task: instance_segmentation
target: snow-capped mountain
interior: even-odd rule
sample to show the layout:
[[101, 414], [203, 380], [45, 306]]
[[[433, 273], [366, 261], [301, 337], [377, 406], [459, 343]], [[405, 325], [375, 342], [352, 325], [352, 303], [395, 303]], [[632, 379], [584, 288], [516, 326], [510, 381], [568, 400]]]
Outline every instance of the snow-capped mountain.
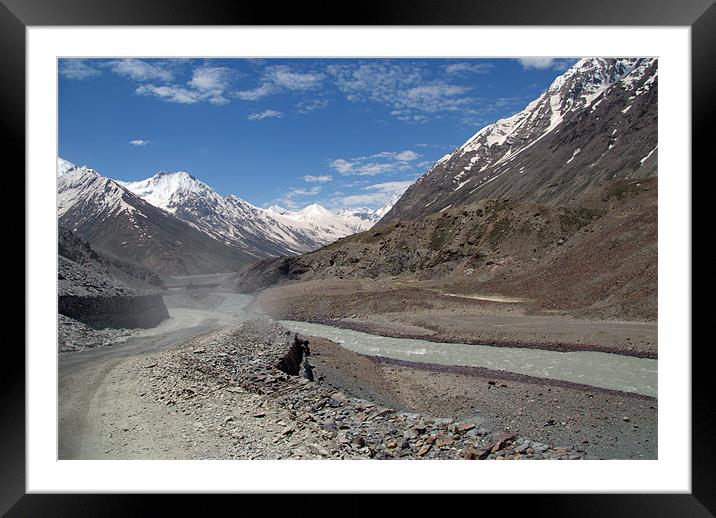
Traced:
[[344, 217], [354, 217], [364, 221], [368, 222], [362, 230], [363, 231], [368, 229], [376, 223], [392, 208], [402, 195], [403, 191], [396, 191], [391, 197], [385, 205], [377, 209], [364, 208], [359, 208], [343, 209], [338, 212], [338, 215]]
[[173, 215], [148, 203], [116, 182], [85, 166], [79, 167], [63, 159], [58, 159], [57, 167], [58, 183], [57, 212], [59, 224], [72, 230], [99, 252], [142, 266], [158, 273], [169, 275], [180, 275], [236, 271], [252, 259], [246, 253], [212, 239]]
[[351, 214], [336, 214], [318, 204], [310, 205], [299, 211], [289, 211], [276, 205], [266, 209], [257, 207], [234, 195], [222, 196], [206, 184], [186, 172], [160, 172], [149, 178], [136, 182], [117, 182], [151, 204], [172, 214], [213, 238], [242, 250], [258, 258], [279, 255], [294, 255], [314, 250], [345, 236], [365, 230], [374, 224], [377, 219], [367, 220]]
[[618, 178], [641, 177], [656, 175], [658, 60], [649, 58], [590, 58], [580, 60], [555, 80], [545, 92], [519, 112], [482, 128], [461, 146], [439, 160], [411, 186], [381, 221], [385, 223], [405, 219], [412, 219], [442, 210], [453, 205], [463, 205], [487, 198], [511, 198], [547, 203], [566, 201], [583, 191], [585, 187]]
[[76, 165], [62, 158], [58, 157], [57, 160], [57, 173], [58, 177], [62, 176], [67, 172], [78, 167]]

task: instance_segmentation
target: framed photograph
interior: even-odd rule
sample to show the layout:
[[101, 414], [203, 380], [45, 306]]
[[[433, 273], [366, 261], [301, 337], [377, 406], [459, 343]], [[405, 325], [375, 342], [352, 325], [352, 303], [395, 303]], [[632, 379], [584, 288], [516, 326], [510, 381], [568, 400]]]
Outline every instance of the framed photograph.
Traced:
[[704, 349], [691, 348], [691, 168], [707, 153], [715, 69], [712, 57], [716, 9], [709, 0], [674, 3], [514, 1], [493, 5], [466, 1], [365, 4], [348, 20], [326, 7], [289, 6], [281, 9], [228, 2], [91, 2], [3, 0], [0, 15], [3, 62], [2, 98], [7, 149], [25, 172], [26, 234], [26, 343], [1, 393], [5, 425], [0, 509], [12, 516], [138, 512], [142, 502], [91, 493], [245, 493], [268, 492], [529, 493], [558, 514], [613, 515], [617, 508], [647, 516], [713, 516], [712, 408]]

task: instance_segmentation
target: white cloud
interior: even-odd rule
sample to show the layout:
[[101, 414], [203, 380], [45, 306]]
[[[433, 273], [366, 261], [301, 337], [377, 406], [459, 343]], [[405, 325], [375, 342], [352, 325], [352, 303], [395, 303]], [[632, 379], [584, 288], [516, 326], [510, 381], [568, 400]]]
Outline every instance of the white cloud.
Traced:
[[335, 159], [330, 164], [331, 167], [341, 174], [347, 174], [351, 172], [353, 165], [349, 162], [343, 159]]
[[266, 75], [269, 80], [279, 87], [291, 90], [309, 90], [317, 88], [326, 76], [321, 73], [304, 73], [296, 71], [285, 65], [279, 65], [266, 68]]
[[571, 60], [567, 59], [557, 58], [535, 57], [529, 58], [519, 58], [517, 59], [524, 69], [537, 69], [541, 70], [550, 69], [564, 70], [568, 67]]
[[400, 152], [385, 151], [366, 156], [356, 157], [349, 159], [336, 159], [330, 162], [329, 166], [341, 175], [367, 175], [371, 176], [380, 174], [389, 173], [403, 172], [413, 167], [408, 163], [417, 159], [421, 155], [411, 150], [405, 150]]
[[79, 80], [87, 79], [98, 76], [101, 72], [96, 68], [85, 60], [79, 59], [62, 59], [59, 63], [59, 74], [66, 79]]
[[202, 101], [201, 97], [198, 92], [178, 86], [157, 86], [149, 84], [136, 87], [135, 93], [139, 95], [148, 96], [154, 96], [168, 102], [182, 104], [192, 104]]
[[406, 150], [399, 153], [395, 154], [395, 158], [400, 161], [412, 161], [418, 158], [419, 156], [418, 154], [411, 150]]
[[292, 188], [282, 197], [275, 200], [274, 201], [291, 209], [297, 208], [298, 204], [293, 198], [300, 197], [307, 197], [314, 196], [320, 193], [322, 189], [321, 186], [315, 186], [308, 189], [304, 188]]
[[184, 84], [173, 83], [175, 75], [173, 71], [175, 64], [165, 61], [147, 61], [130, 58], [106, 62], [103, 66], [108, 67], [115, 73], [129, 78], [140, 83], [135, 90], [136, 95], [152, 96], [167, 102], [181, 104], [192, 104], [202, 102], [218, 105], [222, 105], [229, 102], [225, 94], [230, 85], [230, 69], [223, 67], [215, 67], [204, 65], [193, 69], [191, 78]]
[[283, 116], [282, 112], [270, 109], [268, 109], [261, 112], [254, 113], [247, 115], [247, 119], [252, 121], [256, 120], [260, 120], [268, 118], [279, 118]]
[[355, 64], [346, 64], [328, 65], [327, 72], [334, 80], [336, 85], [350, 102], [363, 102], [370, 101], [385, 104], [393, 108], [390, 114], [405, 122], [422, 123], [427, 121], [431, 116], [438, 115], [442, 112], [454, 112], [463, 109], [475, 100], [463, 95], [470, 89], [465, 86], [457, 85], [430, 78], [428, 69], [422, 63], [408, 62], [383, 61]]
[[442, 111], [457, 111], [473, 100], [469, 98], [458, 97], [462, 94], [468, 91], [469, 87], [453, 85], [442, 83], [435, 83], [437, 84], [417, 86], [404, 92], [402, 97], [396, 100], [395, 106], [400, 110], [417, 110], [430, 113]]
[[366, 190], [376, 191], [389, 194], [391, 195], [396, 192], [404, 192], [409, 186], [413, 184], [413, 180], [408, 180], [406, 181], [397, 181], [385, 182], [374, 184], [369, 185], [363, 188]]
[[182, 104], [192, 104], [200, 102], [206, 102], [217, 105], [227, 104], [229, 100], [225, 97], [225, 92], [229, 87], [229, 78], [230, 72], [228, 68], [220, 67], [201, 66], [193, 70], [191, 79], [183, 86], [175, 84], [158, 86], [153, 84], [142, 84], [136, 88], [135, 93], [139, 95], [154, 96], [168, 102]]
[[148, 81], [153, 80], [165, 82], [171, 82], [174, 78], [174, 74], [161, 62], [153, 62], [130, 58], [125, 59], [115, 60], [106, 63], [104, 66], [108, 66], [114, 73], [128, 77], [133, 80], [138, 81]]
[[365, 206], [377, 208], [385, 205], [396, 192], [402, 194], [413, 183], [412, 179], [405, 181], [395, 181], [378, 183], [365, 186], [361, 189], [367, 192], [345, 196], [336, 196], [340, 193], [334, 193], [334, 197], [331, 201], [331, 204], [340, 208], [347, 208], [361, 206]]
[[315, 186], [308, 189], [303, 188], [299, 188], [291, 189], [287, 194], [287, 196], [312, 196], [320, 193], [322, 189], [320, 186]]
[[306, 175], [301, 178], [306, 182], [313, 183], [322, 183], [329, 182], [333, 180], [333, 177], [330, 175], [322, 175], [318, 176], [310, 175]]
[[225, 104], [229, 102], [224, 96], [225, 91], [229, 85], [229, 69], [224, 67], [218, 67], [202, 66], [193, 71], [192, 79], [188, 82], [188, 86], [200, 93], [207, 101], [213, 104]]
[[482, 74], [488, 73], [494, 66], [489, 63], [482, 63], [461, 62], [448, 65], [445, 68], [445, 72], [449, 74], [469, 73]]
[[302, 101], [296, 104], [297, 111], [300, 113], [307, 113], [313, 111], [317, 109], [323, 108], [328, 105], [328, 101], [324, 99], [311, 99], [307, 101]]
[[380, 192], [374, 193], [351, 195], [333, 199], [331, 203], [341, 208], [348, 208], [360, 206], [382, 206], [390, 199], [390, 195]]
[[129, 141], [130, 145], [139, 147], [148, 145], [150, 142], [149, 140], [137, 139]]
[[[261, 84], [257, 87], [252, 89], [239, 91], [233, 94], [240, 99], [247, 101], [255, 101], [272, 94], [287, 90], [300, 91], [306, 91], [318, 88], [325, 78], [325, 74], [314, 72], [303, 72], [297, 71], [285, 65], [278, 65], [266, 67], [261, 80]], [[317, 100], [313, 100], [305, 103], [300, 103], [299, 111], [305, 112], [325, 106], [326, 101]]]
[[256, 101], [273, 93], [277, 90], [274, 85], [270, 83], [263, 83], [262, 85], [254, 89], [250, 90], [239, 91], [235, 93], [236, 97], [242, 100], [251, 101]]

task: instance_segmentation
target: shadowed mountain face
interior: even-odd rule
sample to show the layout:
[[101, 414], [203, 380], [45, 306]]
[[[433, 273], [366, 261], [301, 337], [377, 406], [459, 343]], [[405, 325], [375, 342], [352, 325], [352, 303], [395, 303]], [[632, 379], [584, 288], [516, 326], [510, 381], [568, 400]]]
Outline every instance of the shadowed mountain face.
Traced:
[[657, 106], [658, 83], [656, 59], [613, 59], [594, 58], [581, 60], [553, 82], [549, 89], [521, 112], [483, 128], [462, 146], [441, 159], [409, 188], [396, 204], [381, 220], [381, 224], [417, 218], [443, 210], [448, 207], [463, 205], [485, 199], [510, 199], [548, 204], [565, 203], [586, 189], [618, 179], [646, 178], [657, 174]]
[[138, 289], [147, 289], [151, 290], [164, 287], [164, 282], [158, 274], [145, 268], [140, 265], [105, 256], [98, 253], [86, 242], [69, 229], [59, 226], [58, 231], [58, 254], [63, 257], [83, 266], [87, 266], [121, 281], [128, 286]]
[[248, 254], [216, 240], [170, 214], [148, 203], [115, 182], [86, 167], [74, 167], [58, 171], [58, 223], [72, 230], [99, 252], [109, 257], [140, 266], [163, 275], [185, 275], [236, 271], [253, 259]]

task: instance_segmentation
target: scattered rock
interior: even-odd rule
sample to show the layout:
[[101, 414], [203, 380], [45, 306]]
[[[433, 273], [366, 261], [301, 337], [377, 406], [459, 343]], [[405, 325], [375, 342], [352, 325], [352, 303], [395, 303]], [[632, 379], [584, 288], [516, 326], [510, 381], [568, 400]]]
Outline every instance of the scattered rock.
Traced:
[[150, 399], [173, 407], [171, 411], [194, 416], [199, 424], [188, 437], [202, 437], [214, 433], [237, 453], [235, 458], [330, 458], [422, 459], [557, 458], [583, 458], [582, 453], [573, 449], [556, 449], [507, 432], [496, 431], [476, 426], [476, 422], [457, 422], [450, 418], [438, 418], [399, 411], [350, 396], [321, 380], [320, 374], [314, 383], [281, 372], [276, 365], [286, 352], [290, 336], [279, 325], [266, 320], [244, 322], [238, 329], [222, 331], [194, 341], [185, 347], [160, 353], [150, 372], [146, 370], [147, 364], [136, 363], [148, 385], [144, 388]]

